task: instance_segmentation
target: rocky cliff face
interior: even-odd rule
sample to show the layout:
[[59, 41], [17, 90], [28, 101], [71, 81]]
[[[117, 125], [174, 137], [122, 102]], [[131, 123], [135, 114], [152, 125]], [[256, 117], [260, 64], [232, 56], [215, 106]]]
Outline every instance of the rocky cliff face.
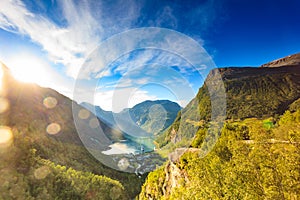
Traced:
[[[178, 148], [169, 155], [169, 159], [164, 166], [159, 169], [155, 171], [150, 173], [140, 195], [140, 199], [160, 199], [163, 197], [168, 197], [176, 190], [183, 187], [187, 186], [191, 184], [188, 174], [186, 170], [180, 167], [180, 162], [181, 164], [180, 158], [183, 154], [187, 153], [191, 153], [197, 155], [202, 151], [197, 148]], [[155, 186], [155, 188], [152, 187]]]
[[169, 161], [166, 165], [165, 167], [165, 171], [166, 177], [164, 181], [163, 188], [163, 195], [165, 196], [169, 196], [173, 189], [178, 188], [176, 187], [185, 186], [183, 185], [189, 183], [189, 180], [185, 172], [184, 171], [179, 169], [173, 162]]
[[[164, 197], [169, 196], [172, 192], [174, 190], [179, 187], [184, 186], [184, 184], [190, 183], [189, 182], [189, 180], [185, 171], [179, 169], [173, 162], [169, 161], [168, 161], [163, 168], [163, 169], [158, 170], [160, 174], [156, 175], [154, 175], [153, 179], [159, 182], [153, 183], [151, 183], [152, 177], [148, 177], [148, 179], [146, 183], [142, 192], [139, 197], [141, 199], [153, 200], [160, 199], [164, 196]], [[155, 188], [151, 187], [155, 185]]]

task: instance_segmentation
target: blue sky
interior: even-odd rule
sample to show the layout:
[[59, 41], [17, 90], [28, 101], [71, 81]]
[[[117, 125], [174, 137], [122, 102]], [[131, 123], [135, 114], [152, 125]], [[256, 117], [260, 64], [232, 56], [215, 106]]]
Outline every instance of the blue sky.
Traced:
[[[45, 87], [50, 87], [79, 102], [84, 101], [97, 104], [107, 110], [119, 111], [126, 107], [130, 107], [144, 100], [169, 99], [177, 102], [184, 106], [194, 97], [203, 80], [210, 69], [215, 67], [234, 66], [258, 66], [272, 60], [295, 53], [300, 52], [300, 14], [298, 10], [300, 6], [300, 0], [205, 0], [194, 1], [128, 0], [124, 1], [112, 0], [101, 1], [51, 0], [39, 1], [1, 0], [0, 5], [0, 60], [11, 68], [15, 76], [21, 80], [29, 82], [35, 82]], [[167, 28], [172, 37], [160, 34], [146, 32], [121, 40], [123, 44], [116, 42], [109, 48], [96, 49], [116, 34], [123, 38], [123, 33], [132, 29], [147, 27]], [[154, 48], [139, 49], [129, 52], [122, 45], [131, 47], [140, 37], [152, 38], [157, 43]], [[198, 57], [201, 61], [198, 66], [192, 66], [187, 57], [191, 58], [196, 51], [183, 45], [192, 41], [197, 42], [203, 53]], [[158, 37], [165, 37], [165, 40], [159, 40]], [[191, 52], [186, 53], [184, 49]]]

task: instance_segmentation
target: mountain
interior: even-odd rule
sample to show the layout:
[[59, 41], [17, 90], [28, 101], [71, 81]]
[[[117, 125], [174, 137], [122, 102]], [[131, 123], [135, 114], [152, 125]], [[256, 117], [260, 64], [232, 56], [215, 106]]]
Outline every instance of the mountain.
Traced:
[[165, 165], [157, 169], [149, 174], [141, 192], [139, 196], [139, 200], [154, 199], [248, 199], [296, 199], [300, 194], [299, 186], [300, 172], [299, 166], [300, 162], [299, 146], [300, 142], [300, 108], [292, 113], [288, 111], [275, 121], [273, 118], [263, 120], [261, 119], [249, 118], [239, 121], [227, 121], [221, 131], [220, 136], [214, 147], [204, 158], [200, 156], [202, 143], [197, 144], [191, 148], [185, 149], [182, 156], [174, 160], [170, 159]]
[[86, 102], [83, 102], [79, 104], [84, 107], [93, 113], [104, 122], [109, 125], [113, 126], [115, 125], [113, 113], [111, 111], [107, 111], [103, 110], [100, 106], [95, 106], [91, 104]]
[[[135, 105], [134, 107], [122, 110], [120, 113], [114, 113], [110, 111], [105, 111], [98, 106], [94, 106], [88, 103], [81, 103], [81, 105], [89, 110], [99, 117], [100, 119], [113, 127], [116, 127], [116, 120], [122, 124], [124, 123], [131, 124], [132, 127], [123, 126], [124, 132], [131, 134], [131, 128], [137, 126], [139, 127], [141, 132], [145, 132], [150, 133], [156, 135], [164, 130], [172, 124], [181, 108], [177, 103], [167, 100], [160, 100], [152, 101], [148, 100]], [[123, 120], [129, 118], [129, 120], [125, 121]]]
[[36, 85], [18, 82], [12, 77], [7, 67], [1, 64], [0, 73], [1, 77], [0, 112], [0, 177], [0, 199], [51, 199], [55, 198], [62, 199], [127, 199], [135, 197], [144, 179], [133, 174], [123, 173], [105, 166], [91, 155], [89, 151], [99, 152], [109, 149], [110, 140], [96, 128], [100, 125], [106, 134], [115, 131], [99, 120], [91, 113], [68, 98], [49, 88], [43, 88]]
[[[177, 103], [168, 100], [164, 100], [148, 101], [150, 100], [142, 102], [136, 105], [132, 108], [129, 108], [128, 111], [131, 117], [134, 123], [135, 123], [147, 132], [156, 135], [164, 130], [172, 124], [181, 108]], [[121, 116], [125, 113], [128, 112], [123, 110], [120, 114]]]
[[98, 106], [93, 106], [93, 105], [86, 102], [82, 102], [80, 105], [88, 110], [94, 114], [99, 120], [100, 118], [103, 123], [102, 122], [101, 127], [106, 136], [111, 140], [109, 141], [118, 141], [123, 140], [125, 139], [124, 132], [123, 132], [116, 127], [115, 124], [113, 113], [110, 111], [106, 111], [102, 109]]
[[[212, 70], [195, 98], [178, 115], [174, 123], [158, 139], [163, 152], [170, 152], [168, 161], [162, 166], [149, 174], [139, 196], [140, 200], [153, 199], [297, 199], [300, 195], [300, 188], [299, 184], [300, 176], [300, 156], [299, 152], [300, 136], [300, 67], [297, 54], [270, 63], [258, 68], [224, 68]], [[218, 77], [216, 72], [220, 72], [226, 92], [226, 119], [221, 128], [215, 133], [208, 131], [212, 128], [219, 124], [217, 120], [210, 122], [212, 114], [210, 101], [216, 93], [208, 90], [208, 85], [213, 84]], [[217, 113], [222, 113], [222, 106], [217, 108]], [[276, 66], [279, 62], [281, 66]]]
[[[211, 100], [209, 91], [207, 85], [214, 83], [216, 74], [220, 74], [225, 88], [226, 98], [226, 119], [242, 119], [254, 117], [259, 118], [263, 118], [272, 116], [275, 117], [282, 114], [290, 107], [295, 107], [296, 102], [300, 97], [300, 64], [297, 64], [299, 60], [299, 53], [270, 63], [283, 63], [281, 67], [276, 67], [272, 64], [267, 64], [262, 67], [231, 67], [215, 69], [211, 71], [206, 80], [204, 85], [200, 88], [195, 98], [183, 109], [169, 129], [156, 140], [160, 143], [160, 146], [164, 146], [170, 143], [177, 143], [183, 140], [189, 141], [194, 136], [196, 131], [195, 124], [211, 120]], [[191, 133], [190, 128], [194, 128], [195, 132]], [[223, 109], [215, 107], [215, 109]], [[181, 120], [184, 116], [185, 120]], [[293, 64], [292, 66], [286, 64]]]
[[290, 66], [295, 66], [300, 65], [300, 53], [296, 54], [295, 54], [279, 59], [273, 61], [262, 65], [261, 67], [273, 67]]

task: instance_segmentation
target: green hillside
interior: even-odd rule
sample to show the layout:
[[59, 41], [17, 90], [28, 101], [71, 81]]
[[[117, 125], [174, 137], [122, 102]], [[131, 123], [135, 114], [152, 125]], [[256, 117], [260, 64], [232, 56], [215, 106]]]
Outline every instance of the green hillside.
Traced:
[[138, 124], [141, 128], [150, 133], [157, 134], [162, 131], [164, 130], [172, 124], [181, 108], [177, 103], [166, 100], [159, 100], [155, 101], [145, 101], [141, 103], [134, 106], [134, 107], [129, 109], [129, 112], [134, 122]]
[[205, 128], [201, 130], [192, 143], [193, 148], [185, 149], [186, 153], [178, 159], [174, 161], [169, 161], [166, 165], [155, 171], [150, 173], [144, 185], [141, 193], [139, 199], [215, 199], [299, 199], [300, 193], [300, 109], [294, 112], [287, 111], [277, 120], [270, 118], [264, 120], [255, 118], [249, 118], [239, 121], [228, 121], [223, 128], [217, 143], [209, 154], [203, 158], [198, 157], [202, 151], [198, 148], [202, 145], [203, 137], [207, 131]]
[[[0, 199], [51, 199], [55, 198], [60, 199], [96, 199], [99, 195], [104, 199], [111, 199], [111, 195], [115, 195], [113, 199], [127, 199], [135, 197], [139, 193], [144, 177], [139, 178], [134, 174], [128, 174], [117, 171], [105, 166], [91, 155], [82, 144], [81, 139], [88, 140], [89, 149], [100, 150], [105, 147], [100, 147], [90, 138], [98, 134], [89, 127], [99, 123], [107, 130], [110, 128], [99, 122], [96, 117], [79, 106], [75, 102], [75, 114], [83, 115], [82, 118], [90, 121], [80, 124], [81, 129], [86, 130], [86, 134], [80, 139], [74, 124], [72, 112], [72, 101], [51, 89], [46, 88], [42, 88], [36, 85], [17, 82], [11, 76], [7, 68], [3, 66], [3, 76], [1, 81], [0, 116], [0, 148], [1, 152], [0, 162], [1, 178], [0, 191]], [[35, 171], [39, 171], [46, 176], [42, 179], [34, 177]], [[43, 168], [47, 169], [47, 173], [43, 172]], [[89, 115], [87, 119], [85, 115]]]
[[[156, 139], [161, 147], [166, 145], [173, 141], [174, 144], [182, 142], [186, 147], [186, 141], [190, 141], [194, 136], [195, 132], [191, 134], [191, 128], [198, 129], [193, 125], [209, 121], [211, 117], [211, 102], [209, 92], [206, 83], [213, 83], [214, 79], [213, 75], [214, 71], [218, 70], [223, 80], [226, 93], [226, 119], [235, 119], [235, 120], [253, 117], [261, 118], [270, 117], [275, 117], [282, 114], [290, 107], [294, 107], [296, 106], [294, 102], [300, 98], [300, 65], [296, 65], [294, 66], [287, 66], [272, 68], [264, 67], [256, 68], [252, 67], [242, 68], [222, 68], [213, 70], [208, 77], [204, 86], [200, 88], [196, 97], [182, 110], [181, 114], [179, 113], [175, 121], [166, 132]], [[185, 115], [184, 120], [182, 120], [182, 115]]]
[[[200, 88], [196, 97], [178, 115], [175, 121], [166, 132], [158, 137], [157, 140], [161, 148], [159, 152], [163, 155], [168, 155], [169, 160], [165, 165], [149, 174], [138, 199], [282, 199], [298, 199], [300, 195], [300, 117], [300, 74], [299, 55], [294, 55], [271, 62], [259, 68], [228, 68], [214, 69], [207, 78], [204, 85]], [[216, 70], [220, 72], [226, 92], [226, 119], [220, 131], [216, 131], [213, 136], [209, 131], [217, 122], [210, 122], [211, 116], [211, 100], [207, 85], [213, 83]], [[205, 150], [210, 150], [207, 155]], [[220, 106], [215, 109], [222, 109]]]
[[94, 106], [90, 104], [85, 102], [80, 104], [89, 110], [99, 117], [102, 121], [112, 126], [116, 126], [115, 118], [122, 119], [126, 119], [128, 114], [134, 125], [138, 125], [142, 130], [152, 134], [156, 135], [162, 132], [172, 124], [181, 108], [177, 103], [167, 100], [157, 100], [153, 101], [147, 100], [136, 105], [131, 108], [127, 108], [119, 113], [114, 113], [111, 111], [104, 111], [100, 106]]

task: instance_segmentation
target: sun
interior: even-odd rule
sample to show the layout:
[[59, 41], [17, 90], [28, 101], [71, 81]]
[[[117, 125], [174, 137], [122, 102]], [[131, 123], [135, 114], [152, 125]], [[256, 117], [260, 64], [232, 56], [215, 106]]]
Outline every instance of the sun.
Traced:
[[46, 69], [47, 63], [41, 59], [35, 56], [31, 55], [21, 55], [11, 59], [8, 65], [11, 71], [13, 76], [18, 80], [22, 82], [29, 83], [36, 83], [40, 85], [42, 85], [46, 84], [47, 80], [47, 73]]

